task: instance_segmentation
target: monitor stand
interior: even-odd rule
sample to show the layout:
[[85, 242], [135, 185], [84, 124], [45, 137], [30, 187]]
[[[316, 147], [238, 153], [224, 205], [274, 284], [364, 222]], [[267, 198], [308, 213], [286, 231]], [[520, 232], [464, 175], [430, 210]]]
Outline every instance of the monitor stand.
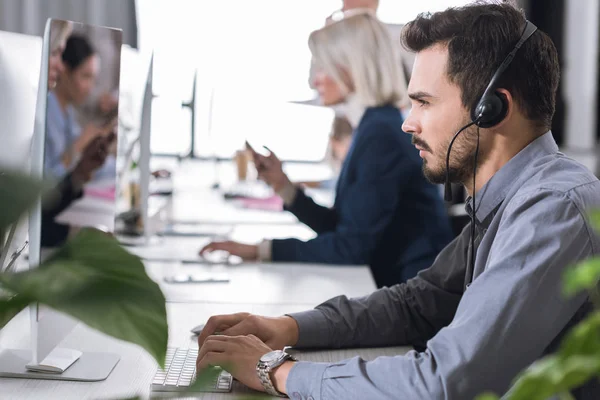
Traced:
[[105, 380], [117, 364], [120, 358], [117, 354], [109, 353], [80, 352], [70, 351], [80, 356], [74, 362], [61, 373], [43, 372], [37, 372], [29, 371], [27, 367], [32, 358], [31, 351], [27, 350], [3, 349], [0, 353], [0, 377], [9, 378], [17, 378], [74, 381], [91, 382]]

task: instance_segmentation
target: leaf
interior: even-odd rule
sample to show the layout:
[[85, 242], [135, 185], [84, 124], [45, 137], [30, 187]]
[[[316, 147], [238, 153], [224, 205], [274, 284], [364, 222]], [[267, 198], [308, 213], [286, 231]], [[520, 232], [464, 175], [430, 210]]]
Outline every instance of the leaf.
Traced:
[[[7, 293], [6, 295], [0, 296], [0, 328], [4, 327], [8, 322], [18, 314], [26, 307], [31, 303], [31, 300], [21, 295], [9, 294]], [[2, 289], [0, 287], [0, 292]]]
[[560, 348], [557, 354], [547, 357], [536, 362], [521, 375], [517, 379], [506, 398], [512, 400], [544, 400], [553, 395], [566, 392], [584, 383], [593, 377], [600, 374], [600, 311], [595, 311], [573, 328], [563, 340]]
[[492, 393], [487, 392], [482, 394], [481, 394], [476, 397], [475, 400], [497, 400], [501, 399], [496, 395]]
[[91, 327], [114, 337], [140, 345], [152, 355], [160, 365], [164, 366], [168, 337], [165, 298], [158, 285], [149, 278], [140, 259], [124, 250], [115, 239], [99, 231], [87, 229], [82, 231], [39, 268], [19, 273], [0, 275], [0, 280], [8, 288], [31, 302], [35, 301], [72, 316]]
[[583, 290], [591, 290], [595, 288], [600, 277], [600, 258], [590, 258], [573, 267], [568, 268], [565, 272], [563, 278], [563, 292], [569, 296], [573, 295]]
[[589, 213], [589, 218], [592, 225], [592, 226], [597, 233], [600, 233], [600, 210], [594, 210]]
[[600, 358], [596, 355], [590, 355], [586, 356], [574, 356], [564, 359], [554, 356], [546, 358], [535, 364], [538, 364], [529, 369], [519, 378], [505, 398], [508, 400], [545, 400], [555, 394], [562, 393], [579, 386], [600, 372]]
[[210, 367], [203, 370], [198, 373], [194, 382], [186, 393], [192, 393], [207, 390], [205, 389], [213, 386], [218, 377], [221, 372], [221, 368], [214, 368]]
[[32, 207], [40, 196], [43, 190], [46, 185], [22, 173], [6, 171], [0, 171], [0, 199], [2, 199], [2, 205], [0, 208], [0, 231], [6, 232], [6, 228], [16, 221], [27, 211]]
[[595, 311], [582, 321], [575, 326], [567, 335], [562, 342], [558, 353], [560, 357], [565, 358], [582, 355], [597, 355], [600, 359], [600, 311]]

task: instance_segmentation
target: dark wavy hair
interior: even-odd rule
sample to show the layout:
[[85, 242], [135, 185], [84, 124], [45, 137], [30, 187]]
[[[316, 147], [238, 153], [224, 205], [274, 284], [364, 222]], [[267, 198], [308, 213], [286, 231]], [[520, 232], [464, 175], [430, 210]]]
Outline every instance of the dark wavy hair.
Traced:
[[[462, 89], [462, 102], [469, 110], [476, 105], [497, 68], [519, 39], [525, 26], [525, 18], [522, 12], [509, 2], [489, 2], [484, 3], [480, 1], [463, 7], [451, 8], [441, 12], [421, 14], [405, 26], [402, 33], [402, 44], [410, 51], [418, 52], [437, 44], [442, 44], [448, 47], [448, 57], [447, 74], [450, 80]], [[549, 129], [555, 110], [556, 94], [560, 76], [560, 70], [557, 52], [552, 40], [543, 32], [538, 30], [524, 44], [518, 52], [512, 63], [502, 76], [498, 87], [508, 90], [525, 116], [537, 126]]]

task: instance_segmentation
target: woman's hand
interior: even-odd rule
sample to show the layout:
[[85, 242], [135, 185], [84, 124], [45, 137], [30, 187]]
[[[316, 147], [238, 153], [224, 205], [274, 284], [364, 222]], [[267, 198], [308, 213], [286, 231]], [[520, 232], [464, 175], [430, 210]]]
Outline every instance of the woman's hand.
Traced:
[[282, 163], [274, 153], [268, 149], [269, 153], [269, 156], [264, 156], [256, 152], [248, 143], [247, 148], [251, 152], [254, 163], [258, 173], [258, 178], [266, 182], [270, 186], [272, 187], [275, 192], [280, 192], [282, 188], [288, 185], [293, 185], [287, 176], [283, 171]]

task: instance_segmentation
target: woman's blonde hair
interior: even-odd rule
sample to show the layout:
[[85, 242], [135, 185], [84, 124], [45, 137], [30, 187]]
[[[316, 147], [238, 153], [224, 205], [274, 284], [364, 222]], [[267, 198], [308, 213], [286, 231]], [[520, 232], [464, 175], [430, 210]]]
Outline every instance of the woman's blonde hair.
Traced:
[[401, 65], [397, 46], [393, 42], [385, 25], [377, 19], [371, 11], [366, 9], [355, 9], [344, 12], [341, 17], [335, 18], [324, 27], [311, 33], [309, 40], [309, 45], [317, 69], [322, 69], [325, 73], [333, 78], [346, 95], [353, 92], [362, 105], [369, 107], [391, 104], [401, 107], [408, 106], [408, 100], [405, 77]]

